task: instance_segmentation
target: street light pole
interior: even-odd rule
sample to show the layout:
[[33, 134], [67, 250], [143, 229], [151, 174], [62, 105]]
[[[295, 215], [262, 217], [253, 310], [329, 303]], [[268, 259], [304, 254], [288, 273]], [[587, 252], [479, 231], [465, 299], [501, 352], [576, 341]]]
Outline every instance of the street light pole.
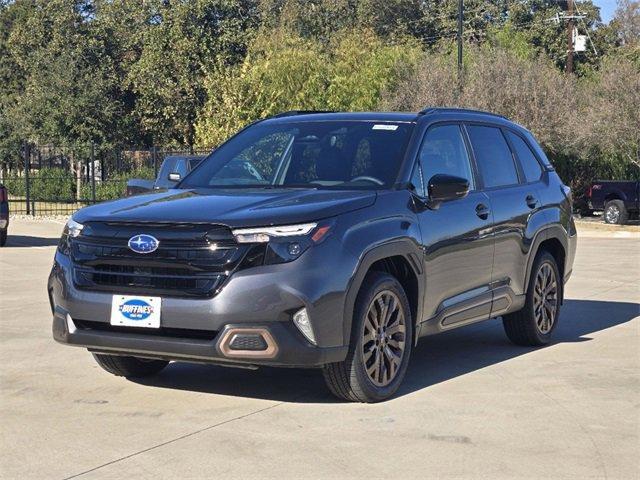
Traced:
[[459, 79], [461, 78], [463, 62], [462, 58], [463, 52], [462, 38], [463, 30], [463, 0], [459, 0], [458, 3], [457, 33], [457, 51], [458, 73]]

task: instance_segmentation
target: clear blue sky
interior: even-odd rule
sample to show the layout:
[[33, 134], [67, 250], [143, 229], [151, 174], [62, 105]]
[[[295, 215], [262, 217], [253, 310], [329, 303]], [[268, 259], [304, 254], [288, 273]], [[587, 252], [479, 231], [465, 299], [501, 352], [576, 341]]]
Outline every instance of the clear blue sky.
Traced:
[[600, 8], [600, 12], [602, 21], [606, 23], [610, 21], [613, 17], [615, 12], [616, 6], [616, 0], [594, 0], [594, 4]]

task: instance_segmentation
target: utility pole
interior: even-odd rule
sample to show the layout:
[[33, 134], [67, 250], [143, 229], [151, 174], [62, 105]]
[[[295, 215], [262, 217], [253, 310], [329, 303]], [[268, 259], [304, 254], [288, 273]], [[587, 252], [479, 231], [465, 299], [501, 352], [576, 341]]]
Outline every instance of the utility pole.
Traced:
[[574, 68], [573, 63], [574, 50], [573, 43], [574, 21], [573, 6], [573, 0], [568, 0], [567, 20], [567, 54], [566, 69], [566, 73], [571, 74]]
[[458, 73], [458, 77], [461, 86], [461, 79], [463, 63], [462, 55], [463, 55], [462, 35], [463, 33], [463, 0], [459, 0], [458, 3], [457, 33], [457, 51], [458, 59], [457, 57]]

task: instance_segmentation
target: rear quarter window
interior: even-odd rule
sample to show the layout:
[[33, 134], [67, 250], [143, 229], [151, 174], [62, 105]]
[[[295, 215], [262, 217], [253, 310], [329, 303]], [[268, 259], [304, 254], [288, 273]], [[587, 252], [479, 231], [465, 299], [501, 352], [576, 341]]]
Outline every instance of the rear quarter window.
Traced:
[[535, 155], [529, 146], [522, 137], [508, 130], [506, 133], [509, 139], [522, 168], [527, 183], [534, 182], [540, 179], [542, 172], [542, 168]]
[[526, 132], [525, 136], [533, 150], [535, 152], [545, 168], [550, 169], [554, 169], [550, 161], [546, 155], [544, 151], [535, 138], [530, 132]]

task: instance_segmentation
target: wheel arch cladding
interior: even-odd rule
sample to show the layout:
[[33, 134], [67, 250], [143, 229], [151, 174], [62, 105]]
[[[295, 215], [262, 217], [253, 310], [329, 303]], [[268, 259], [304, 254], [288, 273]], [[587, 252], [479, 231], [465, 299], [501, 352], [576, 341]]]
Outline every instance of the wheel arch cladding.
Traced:
[[539, 252], [545, 251], [552, 255], [555, 260], [560, 276], [559, 282], [560, 294], [560, 304], [563, 304], [564, 296], [564, 280], [566, 251], [561, 241], [555, 237], [551, 237], [541, 242], [536, 250], [536, 254], [534, 257], [538, 255]]
[[381, 271], [389, 274], [398, 280], [402, 286], [409, 301], [410, 309], [414, 326], [415, 327], [417, 323], [417, 311], [419, 300], [419, 290], [418, 277], [413, 267], [407, 258], [401, 255], [383, 258], [376, 261], [369, 267], [368, 272], [373, 271]]
[[388, 273], [396, 278], [404, 289], [409, 301], [414, 328], [422, 314], [422, 297], [424, 290], [424, 277], [421, 266], [420, 248], [415, 243], [407, 239], [395, 241], [373, 248], [365, 253], [361, 260], [347, 292], [345, 304], [343, 332], [345, 344], [350, 341], [355, 303], [357, 295], [367, 274], [371, 271], [380, 271]]

